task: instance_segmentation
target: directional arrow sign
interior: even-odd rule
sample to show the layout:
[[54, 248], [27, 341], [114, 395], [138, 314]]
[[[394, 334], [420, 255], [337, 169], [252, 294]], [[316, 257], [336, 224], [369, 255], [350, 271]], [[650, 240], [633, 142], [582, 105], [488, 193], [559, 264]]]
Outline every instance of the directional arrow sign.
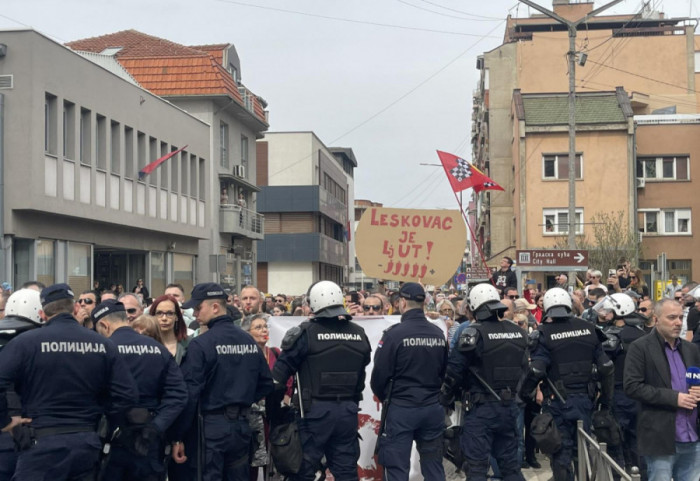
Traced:
[[568, 270], [585, 270], [588, 265], [588, 250], [534, 249], [532, 250], [516, 250], [516, 266], [526, 271]]

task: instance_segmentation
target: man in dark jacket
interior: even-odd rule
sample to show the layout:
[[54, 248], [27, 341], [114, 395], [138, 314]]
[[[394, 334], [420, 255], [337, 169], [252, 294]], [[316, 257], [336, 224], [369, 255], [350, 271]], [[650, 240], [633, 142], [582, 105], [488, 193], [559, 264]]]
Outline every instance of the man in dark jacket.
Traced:
[[500, 269], [493, 274], [492, 278], [492, 282], [497, 289], [502, 293], [508, 287], [517, 288], [517, 278], [515, 274], [511, 269], [513, 263], [513, 259], [506, 256], [501, 259], [500, 264]]
[[683, 310], [679, 303], [671, 299], [663, 299], [655, 305], [656, 327], [651, 333], [632, 343], [626, 357], [624, 373], [624, 391], [630, 397], [642, 403], [638, 417], [638, 452], [647, 458], [649, 481], [666, 480], [696, 480], [700, 478], [700, 445], [697, 424], [697, 404], [700, 399], [700, 387], [688, 387], [686, 380], [687, 369], [700, 367], [700, 350], [694, 345], [680, 338]]

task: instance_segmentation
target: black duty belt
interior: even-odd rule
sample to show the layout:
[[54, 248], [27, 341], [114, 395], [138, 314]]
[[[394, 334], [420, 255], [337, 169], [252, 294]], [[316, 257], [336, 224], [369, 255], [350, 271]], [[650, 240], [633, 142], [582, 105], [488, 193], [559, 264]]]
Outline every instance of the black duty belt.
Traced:
[[32, 434], [33, 438], [38, 439], [44, 437], [53, 435], [70, 434], [85, 432], [96, 432], [95, 427], [90, 425], [74, 425], [70, 426], [64, 426], [41, 428], [32, 428]]
[[223, 415], [230, 419], [236, 419], [247, 416], [250, 411], [250, 407], [241, 405], [230, 405], [225, 407], [217, 409], [205, 411], [204, 414], [207, 415]]

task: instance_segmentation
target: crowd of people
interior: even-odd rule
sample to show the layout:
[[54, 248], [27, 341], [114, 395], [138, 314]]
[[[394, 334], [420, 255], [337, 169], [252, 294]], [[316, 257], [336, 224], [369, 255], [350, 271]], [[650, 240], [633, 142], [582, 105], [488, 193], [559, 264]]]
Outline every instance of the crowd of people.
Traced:
[[[297, 421], [301, 457], [293, 471], [280, 470], [292, 480], [310, 480], [326, 467], [338, 480], [357, 479], [359, 402], [367, 380], [383, 410], [376, 451], [386, 479], [408, 480], [411, 445], [416, 441], [423, 476], [428, 481], [444, 479], [443, 455], [454, 462], [471, 480], [522, 479], [521, 468], [539, 468], [537, 448], [549, 455], [555, 481], [573, 480], [577, 462], [576, 421], [609, 445], [609, 453], [624, 470], [639, 469], [644, 480], [697, 480], [700, 475], [697, 406], [700, 399], [700, 289], [696, 283], [672, 283], [661, 300], [653, 302], [639, 272], [622, 259], [603, 284], [601, 271], [592, 269], [579, 281], [560, 274], [555, 287], [542, 291], [528, 281], [520, 292], [508, 257], [490, 282], [473, 285], [465, 296], [407, 281], [394, 291], [380, 283], [372, 292], [347, 290], [327, 280], [313, 284], [304, 296], [267, 295], [250, 285], [234, 293], [214, 283], [197, 284], [188, 297], [180, 285], [172, 284], [153, 298], [141, 279], [130, 293], [96, 289], [75, 294], [66, 283], [47, 286], [31, 281], [15, 292], [4, 284], [0, 341], [0, 480], [68, 479], [155, 480], [227, 479], [253, 480], [273, 474], [270, 449], [274, 428]], [[307, 319], [287, 332], [279, 348], [269, 345], [269, 317], [297, 315]], [[401, 316], [373, 347], [355, 317], [371, 323], [373, 316]], [[532, 431], [548, 415], [559, 436]], [[444, 438], [448, 413], [457, 414], [452, 437]], [[369, 380], [364, 377], [373, 351], [374, 363]]]

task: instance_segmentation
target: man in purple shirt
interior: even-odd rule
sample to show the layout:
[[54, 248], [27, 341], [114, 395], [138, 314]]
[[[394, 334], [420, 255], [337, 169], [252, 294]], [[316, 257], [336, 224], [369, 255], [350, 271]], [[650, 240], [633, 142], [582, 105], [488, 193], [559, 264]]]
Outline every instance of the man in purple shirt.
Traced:
[[683, 314], [682, 306], [676, 300], [664, 298], [654, 306], [655, 328], [649, 334], [632, 343], [627, 354], [624, 373], [624, 390], [628, 396], [641, 402], [637, 428], [639, 453], [647, 459], [649, 481], [671, 480], [682, 481], [697, 481], [700, 477], [700, 445], [697, 424], [698, 411], [697, 404], [700, 400], [700, 387], [688, 387], [685, 379], [687, 368], [700, 366], [700, 348], [680, 338]]

